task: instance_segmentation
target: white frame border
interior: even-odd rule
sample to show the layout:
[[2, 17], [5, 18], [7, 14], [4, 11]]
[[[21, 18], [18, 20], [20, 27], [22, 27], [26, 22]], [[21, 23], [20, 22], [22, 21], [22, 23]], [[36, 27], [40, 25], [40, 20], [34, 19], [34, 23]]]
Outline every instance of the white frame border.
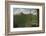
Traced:
[[[10, 32], [22, 31], [33, 31], [42, 30], [42, 6], [35, 6], [29, 5], [31, 6], [26, 5], [28, 6], [24, 5], [26, 6], [22, 5], [10, 5]], [[29, 28], [31, 27], [26, 28], [28, 27], [24, 28], [13, 28], [13, 8], [30, 8], [39, 9], [39, 25], [41, 26], [37, 27], [35, 27]]]

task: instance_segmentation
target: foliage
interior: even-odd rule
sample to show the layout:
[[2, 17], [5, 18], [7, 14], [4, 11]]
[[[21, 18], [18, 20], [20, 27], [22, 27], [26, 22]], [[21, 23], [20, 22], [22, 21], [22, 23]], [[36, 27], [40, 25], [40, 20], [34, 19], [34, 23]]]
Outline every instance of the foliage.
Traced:
[[[25, 14], [21, 13], [20, 15], [14, 15], [14, 27], [35, 27], [39, 26], [38, 23], [38, 16], [30, 14]], [[34, 25], [34, 23], [35, 23], [35, 24]]]

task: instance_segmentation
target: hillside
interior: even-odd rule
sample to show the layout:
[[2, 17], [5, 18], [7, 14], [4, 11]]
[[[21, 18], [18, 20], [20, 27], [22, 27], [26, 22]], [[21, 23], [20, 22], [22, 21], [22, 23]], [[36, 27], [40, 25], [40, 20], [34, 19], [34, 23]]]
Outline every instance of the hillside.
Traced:
[[14, 15], [14, 27], [38, 27], [39, 26], [38, 23], [38, 16], [30, 14], [25, 14], [21, 13], [20, 15]]

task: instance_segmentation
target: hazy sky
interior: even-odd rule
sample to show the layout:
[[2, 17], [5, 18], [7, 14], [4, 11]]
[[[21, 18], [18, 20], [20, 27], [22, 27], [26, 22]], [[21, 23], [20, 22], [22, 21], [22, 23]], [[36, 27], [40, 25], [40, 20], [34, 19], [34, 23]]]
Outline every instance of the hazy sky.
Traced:
[[14, 15], [19, 14], [22, 12], [25, 14], [30, 14], [37, 15], [37, 10], [36, 9], [24, 8], [13, 8], [13, 14], [16, 14]]

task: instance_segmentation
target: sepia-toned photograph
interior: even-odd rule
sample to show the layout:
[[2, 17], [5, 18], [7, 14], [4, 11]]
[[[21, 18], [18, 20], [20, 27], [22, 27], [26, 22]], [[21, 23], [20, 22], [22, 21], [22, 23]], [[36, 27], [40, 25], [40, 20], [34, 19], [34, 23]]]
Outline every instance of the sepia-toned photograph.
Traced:
[[35, 9], [27, 8], [13, 8], [13, 26], [14, 28], [25, 27], [39, 27], [39, 9]]

